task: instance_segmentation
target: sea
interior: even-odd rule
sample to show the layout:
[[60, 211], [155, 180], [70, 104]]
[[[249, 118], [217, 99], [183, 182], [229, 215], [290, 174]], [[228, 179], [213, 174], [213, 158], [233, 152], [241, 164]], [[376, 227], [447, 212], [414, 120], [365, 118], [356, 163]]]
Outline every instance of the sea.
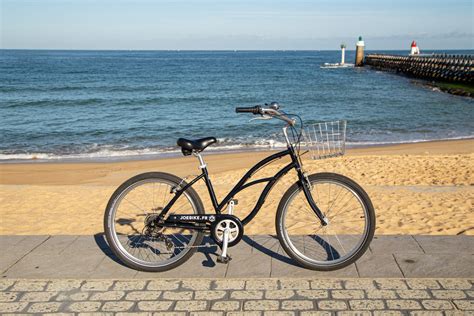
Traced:
[[[474, 137], [474, 101], [470, 98], [451, 95], [426, 86], [423, 82], [395, 74], [373, 70], [367, 67], [326, 69], [320, 67], [325, 63], [340, 62], [340, 51], [86, 51], [64, 50], [0, 50], [0, 162], [145, 159], [180, 155], [176, 142], [179, 137], [189, 138], [216, 137], [219, 142], [205, 150], [211, 152], [267, 150], [284, 146], [281, 130], [282, 122], [277, 120], [252, 120], [252, 115], [235, 113], [236, 106], [251, 106], [277, 101], [285, 112], [300, 116], [305, 126], [324, 121], [347, 120], [347, 146], [352, 147], [466, 138]], [[346, 62], [354, 62], [354, 51], [347, 51]], [[441, 53], [473, 54], [474, 51], [444, 51]], [[384, 51], [383, 53], [406, 55], [408, 51]]]

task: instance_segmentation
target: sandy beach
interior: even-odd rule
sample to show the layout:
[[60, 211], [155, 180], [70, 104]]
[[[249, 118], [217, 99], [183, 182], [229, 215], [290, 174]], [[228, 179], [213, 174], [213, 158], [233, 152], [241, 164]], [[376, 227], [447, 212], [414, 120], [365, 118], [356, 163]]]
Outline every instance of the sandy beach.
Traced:
[[[433, 142], [364, 148], [349, 150], [345, 157], [319, 161], [304, 159], [305, 169], [310, 173], [327, 171], [340, 173], [354, 179], [366, 189], [374, 204], [377, 216], [377, 234], [437, 234], [452, 235], [461, 234], [474, 235], [474, 140], [466, 140]], [[102, 222], [104, 210], [108, 200], [116, 187], [131, 176], [148, 171], [160, 171], [176, 174], [183, 177], [198, 174], [197, 161], [190, 156], [170, 159], [118, 162], [45, 163], [0, 164], [0, 235], [15, 234], [89, 235], [103, 232]], [[205, 156], [218, 199], [222, 198], [252, 165], [266, 156], [266, 152], [211, 154]], [[297, 178], [291, 173], [281, 180], [271, 193], [259, 214], [245, 229], [246, 234], [275, 234], [274, 221], [279, 200], [286, 190]], [[235, 214], [242, 217], [252, 209], [262, 186], [255, 186], [236, 196], [240, 200]], [[195, 186], [208, 212], [213, 212], [204, 183]], [[256, 175], [264, 177], [273, 175], [285, 161], [279, 161]]]

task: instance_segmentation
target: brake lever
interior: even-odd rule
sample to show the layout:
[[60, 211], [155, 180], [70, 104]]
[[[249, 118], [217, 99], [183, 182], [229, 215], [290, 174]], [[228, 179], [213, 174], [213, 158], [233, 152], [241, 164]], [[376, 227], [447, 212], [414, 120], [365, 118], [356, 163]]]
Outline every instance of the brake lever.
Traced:
[[249, 122], [256, 120], [267, 120], [272, 119], [272, 116], [266, 115], [261, 115], [261, 117], [258, 117], [250, 119]]

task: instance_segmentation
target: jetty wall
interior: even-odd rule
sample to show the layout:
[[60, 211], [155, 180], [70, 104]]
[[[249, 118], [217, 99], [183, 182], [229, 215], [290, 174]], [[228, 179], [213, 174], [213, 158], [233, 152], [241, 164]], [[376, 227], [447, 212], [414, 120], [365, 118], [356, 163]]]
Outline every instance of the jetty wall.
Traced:
[[375, 54], [370, 54], [365, 57], [365, 64], [377, 69], [402, 73], [409, 76], [433, 81], [444, 82], [462, 83], [467, 84], [474, 84], [473, 80], [474, 70], [473, 55], [447, 55], [405, 56], [397, 55]]

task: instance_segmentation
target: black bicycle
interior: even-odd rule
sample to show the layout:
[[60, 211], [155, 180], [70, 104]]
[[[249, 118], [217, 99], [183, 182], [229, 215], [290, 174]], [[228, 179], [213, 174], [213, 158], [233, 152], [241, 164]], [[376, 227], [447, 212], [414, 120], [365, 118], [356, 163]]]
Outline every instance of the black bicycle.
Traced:
[[[313, 151], [312, 158], [319, 159], [343, 155], [345, 150], [345, 121], [328, 122], [311, 125], [309, 129], [304, 129], [301, 117], [282, 112], [275, 101], [271, 105], [235, 108], [237, 113], [249, 113], [257, 115], [262, 119], [276, 118], [286, 122], [283, 132], [288, 148], [265, 158], [249, 170], [222, 201], [218, 202], [201, 152], [210, 145], [216, 143], [216, 138], [210, 137], [194, 140], [180, 138], [177, 143], [185, 156], [195, 155], [198, 159], [201, 174], [189, 182], [174, 175], [160, 172], [151, 172], [138, 175], [126, 181], [112, 194], [105, 211], [104, 224], [107, 241], [113, 251], [127, 266], [144, 271], [165, 271], [184, 263], [201, 245], [205, 233], [223, 250], [216, 260], [225, 263], [229, 261], [228, 248], [238, 244], [244, 234], [244, 226], [250, 222], [259, 211], [272, 188], [287, 173], [294, 169], [298, 180], [287, 189], [279, 204], [276, 217], [276, 230], [279, 241], [287, 254], [303, 267], [316, 270], [335, 270], [355, 262], [366, 250], [373, 237], [375, 228], [375, 216], [373, 206], [366, 192], [354, 181], [342, 175], [331, 173], [308, 174], [304, 171], [301, 157], [305, 152], [300, 149], [309, 146]], [[245, 218], [241, 219], [234, 215], [235, 195], [248, 187], [262, 183], [266, 184], [254, 208]], [[258, 170], [285, 156], [290, 157], [291, 161], [272, 177], [249, 181]], [[215, 213], [207, 215], [200, 198], [192, 186], [201, 179], [206, 183]], [[300, 120], [301, 128], [296, 130], [296, 117]]]

